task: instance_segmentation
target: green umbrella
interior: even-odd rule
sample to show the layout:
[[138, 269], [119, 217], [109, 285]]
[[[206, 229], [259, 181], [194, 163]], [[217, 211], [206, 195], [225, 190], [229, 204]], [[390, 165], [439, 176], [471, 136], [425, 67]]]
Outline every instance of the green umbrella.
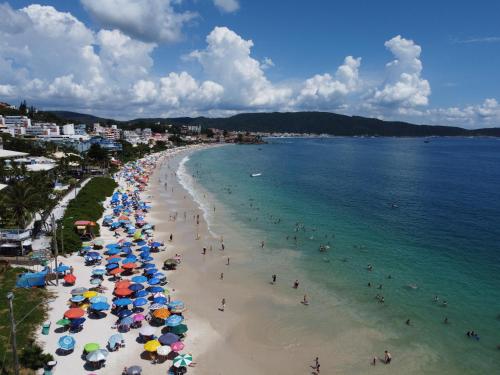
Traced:
[[100, 348], [99, 344], [95, 343], [88, 343], [84, 346], [84, 350], [88, 353], [98, 350]]
[[64, 318], [59, 320], [56, 323], [56, 324], [61, 326], [65, 326], [71, 323], [71, 320]]
[[170, 327], [169, 331], [177, 335], [186, 333], [188, 331], [188, 327], [184, 324], [179, 324], [179, 325], [174, 327]]
[[182, 367], [186, 367], [190, 364], [191, 364], [193, 359], [191, 354], [181, 354], [174, 358], [173, 363], [174, 367], [178, 367], [176, 368]]

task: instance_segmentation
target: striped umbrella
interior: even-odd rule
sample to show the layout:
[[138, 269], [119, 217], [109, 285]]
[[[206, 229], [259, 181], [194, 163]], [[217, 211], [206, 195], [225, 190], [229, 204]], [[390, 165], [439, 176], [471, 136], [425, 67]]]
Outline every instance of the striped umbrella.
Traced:
[[178, 368], [181, 367], [186, 367], [190, 365], [188, 364], [191, 364], [193, 360], [192, 355], [188, 354], [181, 354], [174, 358], [173, 363], [174, 367]]

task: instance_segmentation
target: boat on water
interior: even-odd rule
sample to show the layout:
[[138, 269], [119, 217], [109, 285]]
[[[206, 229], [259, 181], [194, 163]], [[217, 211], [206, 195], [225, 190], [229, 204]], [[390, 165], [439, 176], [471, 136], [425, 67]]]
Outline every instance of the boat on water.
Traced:
[[258, 177], [262, 175], [262, 173], [253, 173], [249, 176], [254, 177]]

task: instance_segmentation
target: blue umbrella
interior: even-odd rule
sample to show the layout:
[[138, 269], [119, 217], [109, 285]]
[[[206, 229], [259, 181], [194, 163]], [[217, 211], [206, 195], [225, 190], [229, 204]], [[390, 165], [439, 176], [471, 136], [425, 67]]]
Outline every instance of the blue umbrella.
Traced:
[[132, 242], [124, 242], [122, 245], [126, 247], [130, 247], [134, 245], [133, 244]]
[[153, 299], [153, 303], [164, 304], [168, 303], [167, 302], [167, 298], [165, 297], [157, 297]]
[[92, 297], [90, 300], [91, 303], [93, 304], [101, 302], [107, 303], [107, 299], [106, 296], [99, 295], [99, 296]]
[[145, 288], [144, 287], [142, 284], [133, 284], [128, 287], [128, 289], [129, 289], [133, 291], [139, 291]]
[[119, 258], [111, 258], [113, 259], [109, 259], [108, 262], [109, 263], [118, 263], [122, 260]]
[[76, 295], [70, 298], [71, 301], [77, 303], [81, 302], [85, 300], [85, 299], [86, 298], [81, 295]]
[[164, 279], [166, 278], [166, 275], [164, 273], [158, 272], [154, 274], [153, 277], [156, 278], [161, 279], [159, 280]]
[[167, 306], [163, 304], [160, 304], [154, 303], [150, 305], [150, 310], [157, 310], [162, 308], [166, 308]]
[[137, 307], [146, 305], [148, 302], [149, 301], [145, 298], [137, 298], [133, 303], [134, 307]]
[[133, 314], [134, 313], [130, 310], [123, 310], [119, 311], [117, 315], [118, 315], [118, 317], [122, 318], [127, 317]]
[[152, 275], [157, 272], [158, 272], [158, 269], [154, 268], [148, 268], [145, 272], [146, 275]]
[[108, 244], [107, 246], [106, 244], [106, 249], [112, 249], [120, 247], [118, 244]]
[[119, 323], [121, 325], [125, 325], [130, 326], [133, 322], [133, 318], [129, 316], [122, 318]]
[[96, 302], [98, 303], [94, 303], [90, 306], [92, 310], [100, 311], [107, 310], [111, 307], [110, 306], [108, 303], [104, 302]]
[[161, 335], [158, 339], [158, 341], [163, 345], [170, 345], [180, 340], [179, 336], [176, 335], [172, 333], [168, 333]]
[[114, 301], [113, 304], [117, 306], [126, 306], [132, 304], [132, 300], [128, 298], [119, 298]]
[[143, 298], [141, 297], [146, 297], [148, 294], [149, 293], [145, 290], [140, 290], [142, 291], [135, 292], [135, 296], [136, 298], [140, 297]]
[[150, 256], [146, 256], [148, 257], [141, 258], [143, 262], [144, 261], [152, 261], [154, 258]]
[[90, 280], [90, 284], [95, 285], [100, 285], [102, 282], [102, 280], [98, 278], [94, 278]]
[[82, 246], [82, 248], [80, 249], [87, 251], [92, 249], [92, 247], [90, 246]]
[[166, 325], [170, 327], [174, 327], [180, 324], [181, 324], [184, 319], [182, 316], [178, 315], [172, 315], [168, 317], [166, 321]]
[[70, 268], [70, 267], [65, 265], [61, 265], [56, 268], [56, 272], [60, 273], [61, 272], [65, 272], [69, 270]]
[[107, 250], [107, 252], [106, 253], [110, 255], [115, 255], [119, 253], [120, 253], [120, 249], [114, 248]]
[[181, 307], [185, 306], [184, 305], [183, 301], [179, 300], [174, 300], [169, 303], [168, 306], [171, 309], [175, 309]]
[[82, 324], [86, 321], [86, 318], [81, 317], [81, 318], [74, 319], [71, 321], [71, 325], [74, 326], [78, 326]]
[[148, 252], [150, 251], [150, 247], [148, 246], [143, 246], [138, 249], [142, 252]]
[[159, 242], [153, 242], [151, 245], [151, 247], [160, 247], [163, 245]]
[[120, 266], [116, 263], [109, 263], [111, 264], [107, 264], [106, 267], [107, 270], [111, 270], [119, 267]]
[[156, 286], [152, 286], [147, 288], [150, 293], [153, 293], [164, 292], [164, 289], [162, 287]]
[[152, 268], [156, 268], [155, 264], [151, 263], [145, 263], [143, 266], [143, 268], [147, 269]]
[[123, 341], [123, 337], [122, 334], [118, 333], [113, 335], [108, 339], [108, 343], [111, 348], [113, 348], [118, 344], [119, 344]]
[[101, 268], [95, 268], [97, 269], [93, 269], [92, 272], [93, 275], [104, 275], [106, 272], [106, 270]]
[[122, 263], [125, 264], [130, 263], [134, 263], [136, 260], [132, 258], [126, 258], [122, 260]]
[[130, 247], [126, 247], [121, 250], [122, 252], [123, 253], [127, 255], [132, 253], [132, 249]]
[[147, 244], [146, 243], [144, 240], [140, 240], [142, 241], [138, 241], [136, 244], [139, 246], [143, 246]]
[[136, 276], [132, 277], [131, 281], [135, 283], [142, 283], [147, 281], [147, 277], [143, 276]]
[[73, 350], [76, 343], [76, 340], [71, 336], [66, 335], [61, 337], [60, 337], [58, 341], [59, 347], [64, 350]]
[[160, 279], [156, 278], [151, 278], [153, 279], [148, 280], [148, 284], [152, 285], [156, 285], [160, 283], [161, 282]]
[[135, 233], [135, 229], [131, 229], [133, 228], [127, 230], [127, 234], [134, 234]]

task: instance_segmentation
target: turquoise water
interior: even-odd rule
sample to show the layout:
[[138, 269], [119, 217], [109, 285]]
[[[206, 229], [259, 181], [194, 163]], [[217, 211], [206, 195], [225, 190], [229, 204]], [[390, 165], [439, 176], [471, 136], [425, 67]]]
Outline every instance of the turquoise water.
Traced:
[[[464, 139], [436, 138], [427, 143], [419, 139], [363, 138], [335, 138], [331, 139], [270, 139], [267, 145], [229, 146], [201, 151], [192, 155], [186, 166], [198, 182], [230, 210], [232, 222], [257, 233], [264, 240], [266, 253], [279, 252], [281, 262], [283, 249], [290, 249], [290, 262], [296, 262], [299, 253], [300, 267], [325, 295], [331, 292], [358, 311], [361, 317], [380, 330], [398, 334], [386, 340], [394, 346], [416, 347], [422, 345], [433, 350], [436, 373], [449, 373], [480, 374], [500, 373], [500, 313], [500, 141], [495, 139]], [[473, 329], [479, 334], [480, 340], [468, 338], [464, 333]], [[376, 302], [375, 294], [383, 295], [385, 303]], [[328, 252], [319, 252], [320, 245], [329, 245]], [[249, 177], [254, 172], [262, 172], [262, 177]], [[411, 328], [405, 325], [406, 318], [411, 320]], [[442, 323], [446, 316], [450, 324]]]

